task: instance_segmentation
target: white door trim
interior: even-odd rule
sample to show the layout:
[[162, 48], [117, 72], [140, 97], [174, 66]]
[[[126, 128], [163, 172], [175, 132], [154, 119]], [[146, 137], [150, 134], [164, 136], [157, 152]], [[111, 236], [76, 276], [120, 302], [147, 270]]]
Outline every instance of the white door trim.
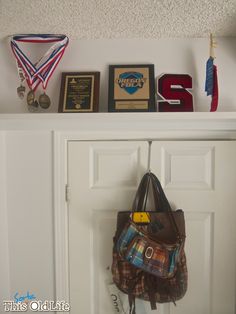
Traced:
[[63, 300], [69, 303], [69, 265], [68, 256], [69, 258], [68, 249], [68, 208], [65, 196], [65, 187], [67, 183], [67, 147], [68, 139], [64, 135], [59, 132], [54, 132], [53, 141], [53, 160], [54, 158], [53, 166], [54, 164], [53, 173], [53, 188], [54, 196], [53, 200], [54, 212], [54, 239], [55, 273], [55, 300]]
[[65, 186], [67, 183], [67, 147], [69, 141], [78, 141], [129, 140], [146, 140], [150, 139], [159, 141], [164, 140], [235, 140], [234, 131], [236, 130], [222, 130], [218, 131], [214, 128], [213, 130], [186, 130], [184, 133], [181, 129], [171, 130], [141, 131], [134, 131], [132, 127], [129, 129], [114, 131], [109, 129], [108, 132], [96, 130], [90, 131], [88, 126], [87, 131], [54, 131], [53, 142], [54, 159], [53, 161], [54, 167], [53, 171], [54, 183], [54, 218], [55, 252], [55, 300], [64, 300], [69, 302], [69, 275], [68, 232], [68, 208], [65, 196]]
[[[1, 251], [0, 258], [0, 263], [1, 267], [0, 272], [0, 277], [2, 281], [0, 288], [1, 301], [7, 300], [10, 300], [10, 275], [9, 252], [8, 230], [8, 226], [7, 200], [6, 194], [7, 196], [6, 178], [7, 180], [6, 169], [6, 134], [3, 130], [0, 133], [0, 174], [1, 172], [0, 181], [0, 253]], [[3, 306], [2, 301], [0, 307], [0, 312], [3, 311]]]
[[40, 115], [32, 114], [0, 114], [0, 166], [2, 175], [0, 179], [0, 208], [3, 219], [1, 222], [5, 228], [1, 229], [3, 234], [2, 241], [4, 250], [2, 256], [4, 265], [2, 271], [7, 281], [2, 288], [5, 295], [10, 296], [10, 271], [9, 258], [6, 193], [7, 193], [6, 178], [6, 148], [5, 137], [12, 131], [29, 131], [44, 130], [53, 132], [53, 157], [51, 161], [53, 176], [54, 225], [55, 261], [55, 299], [62, 300], [69, 300], [68, 238], [67, 221], [67, 204], [64, 197], [65, 193], [65, 185], [67, 181], [67, 142], [74, 140], [79, 141], [102, 140], [143, 140], [147, 139], [164, 140], [236, 140], [236, 112], [218, 112], [214, 113], [200, 112], [192, 113], [101, 113], [75, 114], [44, 114]]

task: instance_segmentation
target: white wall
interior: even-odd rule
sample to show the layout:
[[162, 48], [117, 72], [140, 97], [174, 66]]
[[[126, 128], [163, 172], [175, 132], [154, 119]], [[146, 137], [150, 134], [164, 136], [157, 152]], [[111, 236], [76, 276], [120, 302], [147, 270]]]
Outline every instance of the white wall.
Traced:
[[0, 228], [0, 246], [1, 250], [0, 259], [0, 276], [1, 280], [0, 289], [0, 313], [3, 313], [3, 300], [14, 300], [14, 295], [18, 292], [19, 296], [26, 295], [27, 291], [35, 296], [38, 300], [53, 300], [55, 291], [54, 286], [54, 252], [53, 239], [54, 237], [53, 218], [52, 153], [52, 137], [50, 131], [35, 131], [16, 131], [0, 132], [0, 151], [1, 155], [0, 162], [1, 171], [0, 182]]
[[[204, 91], [205, 77], [205, 64], [208, 57], [209, 49], [208, 39], [171, 39], [149, 40], [130, 39], [124, 40], [120, 39], [116, 40], [102, 39], [97, 40], [71, 40], [69, 46], [48, 87], [48, 94], [51, 96], [52, 102], [51, 108], [46, 112], [57, 112], [58, 108], [61, 74], [61, 72], [70, 71], [88, 71], [97, 70], [101, 72], [100, 98], [100, 111], [107, 111], [108, 75], [108, 64], [151, 63], [155, 64], [155, 75], [156, 77], [163, 73], [189, 73], [193, 78], [193, 82], [194, 106], [196, 111], [209, 111], [210, 102], [210, 98], [206, 96]], [[219, 111], [236, 111], [236, 103], [235, 82], [234, 78], [236, 71], [236, 38], [217, 38], [218, 46], [216, 50], [216, 64], [218, 67], [219, 89], [220, 96], [219, 105]], [[16, 93], [16, 88], [19, 84], [17, 77], [17, 73], [14, 59], [9, 46], [8, 40], [5, 39], [0, 42], [0, 67], [1, 71], [0, 82], [0, 113], [14, 113], [27, 112], [27, 107], [24, 102], [18, 99]]]

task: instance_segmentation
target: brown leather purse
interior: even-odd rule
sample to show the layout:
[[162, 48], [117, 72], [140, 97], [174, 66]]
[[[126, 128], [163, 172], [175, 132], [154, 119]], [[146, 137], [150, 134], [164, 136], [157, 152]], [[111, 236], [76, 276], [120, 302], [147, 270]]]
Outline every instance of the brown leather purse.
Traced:
[[[112, 268], [113, 280], [117, 287], [123, 292], [128, 294], [130, 303], [130, 313], [135, 314], [135, 299], [136, 297], [150, 302], [152, 309], [156, 309], [156, 303], [174, 302], [180, 299], [185, 295], [187, 288], [187, 281], [188, 277], [185, 253], [184, 251], [185, 233], [185, 226], [184, 213], [182, 210], [172, 211], [172, 210], [159, 181], [153, 173], [147, 172], [143, 177], [139, 185], [133, 204], [132, 211], [124, 211], [118, 212], [117, 219], [117, 227], [114, 239]], [[155, 248], [155, 243], [173, 245], [177, 244], [182, 246], [176, 261], [174, 273], [169, 277], [165, 278], [146, 271], [132, 264], [124, 257], [128, 255], [125, 249], [124, 254], [120, 254], [118, 243], [122, 233], [131, 224], [135, 225], [138, 230], [142, 230], [152, 242], [152, 247]], [[134, 223], [133, 218], [135, 213], [147, 213], [149, 219], [148, 223]], [[152, 190], [155, 211], [146, 211], [146, 206], [149, 190]], [[127, 249], [132, 244], [127, 243]]]

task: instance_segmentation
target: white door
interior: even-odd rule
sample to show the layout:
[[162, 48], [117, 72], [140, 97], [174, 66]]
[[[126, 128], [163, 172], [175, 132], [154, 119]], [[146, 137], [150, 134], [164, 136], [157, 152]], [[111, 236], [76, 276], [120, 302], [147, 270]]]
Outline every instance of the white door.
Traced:
[[[235, 163], [236, 147], [235, 142], [213, 141], [190, 142], [184, 141], [168, 142], [152, 142], [151, 169], [159, 177], [166, 192], [167, 196], [174, 208], [181, 208], [185, 211], [187, 235], [186, 244], [186, 250], [189, 273], [189, 287], [185, 298], [178, 302], [176, 307], [171, 304], [159, 305], [157, 312], [161, 314], [235, 314], [235, 250], [236, 230], [234, 226], [236, 219], [235, 203], [236, 169]], [[130, 209], [134, 195], [141, 177], [147, 169], [148, 149], [147, 142], [124, 141], [98, 142], [74, 142], [68, 144], [68, 182], [70, 191], [69, 210], [69, 244], [70, 296], [71, 314], [109, 314], [114, 312], [107, 285], [111, 280], [110, 268], [112, 257], [112, 238], [115, 232], [116, 216], [117, 211]], [[137, 301], [137, 314], [150, 314], [156, 312], [150, 310], [149, 302]]]

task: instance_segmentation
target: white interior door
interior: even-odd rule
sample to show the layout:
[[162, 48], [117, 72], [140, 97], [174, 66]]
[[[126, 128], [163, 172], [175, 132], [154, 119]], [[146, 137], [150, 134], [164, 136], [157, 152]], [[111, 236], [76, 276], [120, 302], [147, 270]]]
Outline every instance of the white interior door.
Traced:
[[68, 182], [70, 191], [69, 212], [69, 257], [70, 279], [70, 301], [72, 314], [98, 314], [113, 313], [113, 309], [107, 287], [107, 283], [111, 282], [111, 271], [107, 268], [111, 265], [112, 257], [112, 244], [116, 221], [116, 214], [118, 210], [126, 210], [131, 208], [134, 193], [145, 170], [147, 163], [147, 151], [148, 145], [144, 142], [121, 142], [70, 142], [68, 148]]
[[228, 141], [190, 141], [170, 142], [152, 143], [152, 157], [151, 166], [153, 170], [161, 180], [162, 185], [173, 208], [181, 208], [185, 211], [186, 227], [186, 250], [189, 274], [189, 286], [185, 298], [178, 302], [176, 307], [171, 306], [170, 313], [181, 314], [234, 314], [236, 293], [235, 283], [236, 251], [236, 230], [235, 226], [236, 216], [235, 204], [236, 200], [235, 188], [236, 184], [236, 165], [235, 161], [236, 151], [236, 143]]
[[[236, 146], [233, 142], [153, 142], [152, 147], [151, 169], [160, 179], [170, 201], [174, 208], [183, 208], [186, 214], [186, 224], [187, 232], [186, 249], [189, 273], [189, 286], [187, 294], [184, 299], [178, 302], [176, 307], [171, 304], [159, 305], [158, 314], [235, 314], [235, 249], [236, 231], [234, 226], [236, 219], [236, 213], [234, 209], [235, 198], [236, 174], [235, 160]], [[112, 240], [115, 230], [117, 211], [130, 209], [134, 195], [141, 177], [147, 169], [148, 146], [146, 142], [125, 141], [103, 142], [69, 142], [68, 149], [68, 182], [70, 191], [69, 210], [69, 250], [70, 294], [71, 314], [109, 314], [115, 312], [108, 292], [107, 285], [111, 280], [110, 266], [112, 259]], [[137, 314], [148, 314], [153, 313], [148, 302], [137, 301]]]

